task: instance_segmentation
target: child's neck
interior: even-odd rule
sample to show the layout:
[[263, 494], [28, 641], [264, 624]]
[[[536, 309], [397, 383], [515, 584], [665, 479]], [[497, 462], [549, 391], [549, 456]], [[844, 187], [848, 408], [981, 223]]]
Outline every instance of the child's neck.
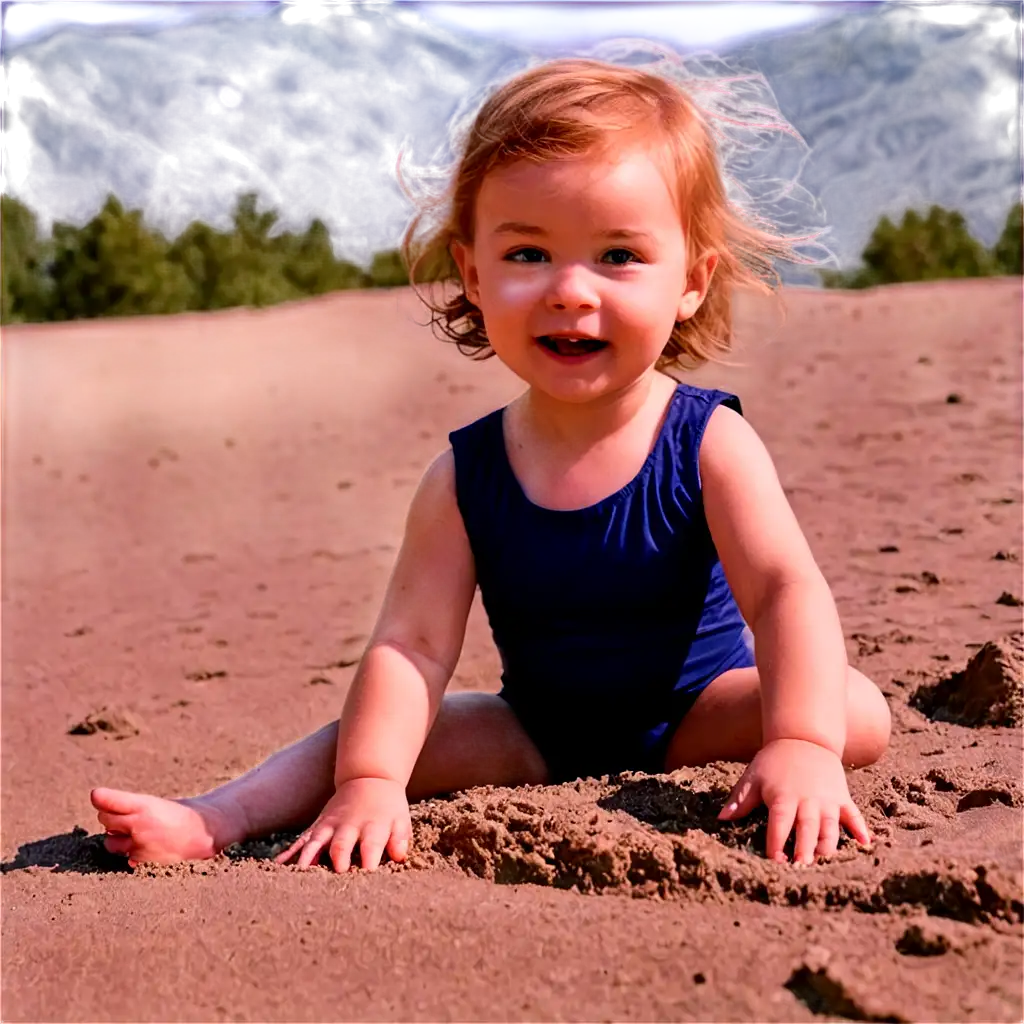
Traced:
[[586, 451], [650, 413], [656, 413], [658, 420], [677, 384], [672, 378], [660, 372], [653, 372], [641, 378], [628, 388], [591, 402], [577, 403], [558, 402], [531, 388], [516, 400], [521, 424], [528, 434], [554, 448], [570, 453]]

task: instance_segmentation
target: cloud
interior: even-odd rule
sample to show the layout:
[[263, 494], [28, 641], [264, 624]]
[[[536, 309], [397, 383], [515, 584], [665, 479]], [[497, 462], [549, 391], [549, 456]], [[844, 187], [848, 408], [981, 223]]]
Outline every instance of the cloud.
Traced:
[[715, 3], [660, 0], [649, 2], [614, 2], [586, 0], [552, 3], [515, 0], [474, 3], [441, 1], [421, 4], [419, 10], [425, 18], [504, 40], [514, 45], [541, 52], [623, 36], [659, 40], [687, 50], [717, 46], [760, 33], [785, 29], [815, 21], [827, 13], [828, 3], [808, 3], [742, 2], [727, 0]]
[[[658, 39], [685, 49], [712, 47], [755, 34], [784, 29], [813, 21], [825, 14], [830, 3], [726, 0], [699, 2], [684, 0], [574, 0], [567, 2], [538, 2], [534, 0], [432, 0], [406, 5], [428, 20], [540, 52], [622, 36]], [[85, 26], [100, 30], [126, 28], [151, 30], [214, 17], [248, 17], [261, 15], [280, 4], [263, 0], [151, 0], [147, 2], [78, 0], [19, 0], [4, 4], [4, 45], [6, 50], [41, 40], [68, 26]], [[309, 21], [322, 4], [315, 0], [291, 0], [285, 6], [294, 7], [297, 16]]]
[[100, 30], [109, 29], [157, 30], [206, 18], [219, 17], [250, 17], [262, 14], [278, 5], [260, 0], [194, 0], [188, 3], [177, 0], [149, 0], [145, 3], [126, 0], [17, 0], [3, 3], [3, 48], [9, 50], [42, 40], [68, 27], [82, 27]]

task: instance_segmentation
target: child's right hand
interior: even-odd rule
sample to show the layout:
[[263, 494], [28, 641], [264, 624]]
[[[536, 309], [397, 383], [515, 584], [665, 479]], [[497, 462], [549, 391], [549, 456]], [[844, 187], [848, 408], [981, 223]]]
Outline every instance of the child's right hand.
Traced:
[[297, 864], [303, 870], [316, 861], [325, 846], [329, 846], [329, 855], [336, 872], [349, 871], [354, 848], [359, 845], [361, 866], [367, 870], [377, 869], [385, 848], [393, 861], [405, 861], [411, 836], [411, 822], [405, 788], [395, 780], [363, 777], [349, 780], [341, 784], [311, 827], [305, 830], [289, 848], [274, 859], [278, 863], [286, 863], [301, 850]]

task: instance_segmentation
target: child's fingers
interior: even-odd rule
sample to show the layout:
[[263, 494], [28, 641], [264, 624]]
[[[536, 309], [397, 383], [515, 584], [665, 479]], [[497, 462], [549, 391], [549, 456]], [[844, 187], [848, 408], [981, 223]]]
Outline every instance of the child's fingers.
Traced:
[[411, 823], [406, 819], [395, 822], [387, 845], [388, 854], [392, 861], [399, 862], [404, 861], [408, 854], [411, 836]]
[[719, 815], [720, 820], [730, 820], [743, 817], [756, 808], [761, 801], [761, 792], [760, 783], [748, 768], [735, 785]]
[[297, 866], [302, 869], [308, 868], [317, 860], [322, 849], [331, 839], [334, 834], [334, 830], [331, 826], [323, 825], [314, 826], [300, 853]]
[[787, 859], [784, 851], [784, 847], [795, 821], [797, 812], [797, 803], [792, 800], [778, 800], [769, 807], [766, 846], [766, 854], [769, 859], [783, 861]]
[[303, 833], [285, 850], [274, 858], [275, 863], [287, 863], [306, 843], [308, 835]]
[[350, 870], [352, 854], [359, 837], [359, 829], [353, 826], [342, 826], [335, 831], [330, 847], [329, 855], [336, 872], [343, 873]]
[[380, 863], [383, 852], [390, 835], [390, 827], [374, 822], [368, 822], [363, 828], [360, 838], [360, 855], [361, 865], [364, 870], [376, 870]]
[[860, 811], [852, 801], [842, 807], [840, 813], [840, 821], [849, 831], [857, 841], [863, 845], [870, 845], [872, 841], [872, 836]]
[[840, 829], [838, 813], [835, 809], [822, 812], [820, 835], [815, 853], [819, 856], [829, 857], [836, 852], [840, 835]]
[[799, 805], [796, 818], [796, 832], [794, 848], [794, 863], [813, 864], [814, 851], [819, 839], [821, 827], [821, 813], [819, 804], [813, 800], [804, 800]]

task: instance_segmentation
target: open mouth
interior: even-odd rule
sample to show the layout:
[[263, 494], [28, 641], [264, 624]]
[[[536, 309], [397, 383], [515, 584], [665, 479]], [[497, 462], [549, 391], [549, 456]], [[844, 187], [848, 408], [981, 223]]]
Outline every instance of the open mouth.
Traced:
[[597, 339], [589, 338], [578, 338], [541, 336], [536, 339], [541, 346], [551, 352], [564, 357], [578, 357], [590, 354], [604, 349], [608, 343]]

